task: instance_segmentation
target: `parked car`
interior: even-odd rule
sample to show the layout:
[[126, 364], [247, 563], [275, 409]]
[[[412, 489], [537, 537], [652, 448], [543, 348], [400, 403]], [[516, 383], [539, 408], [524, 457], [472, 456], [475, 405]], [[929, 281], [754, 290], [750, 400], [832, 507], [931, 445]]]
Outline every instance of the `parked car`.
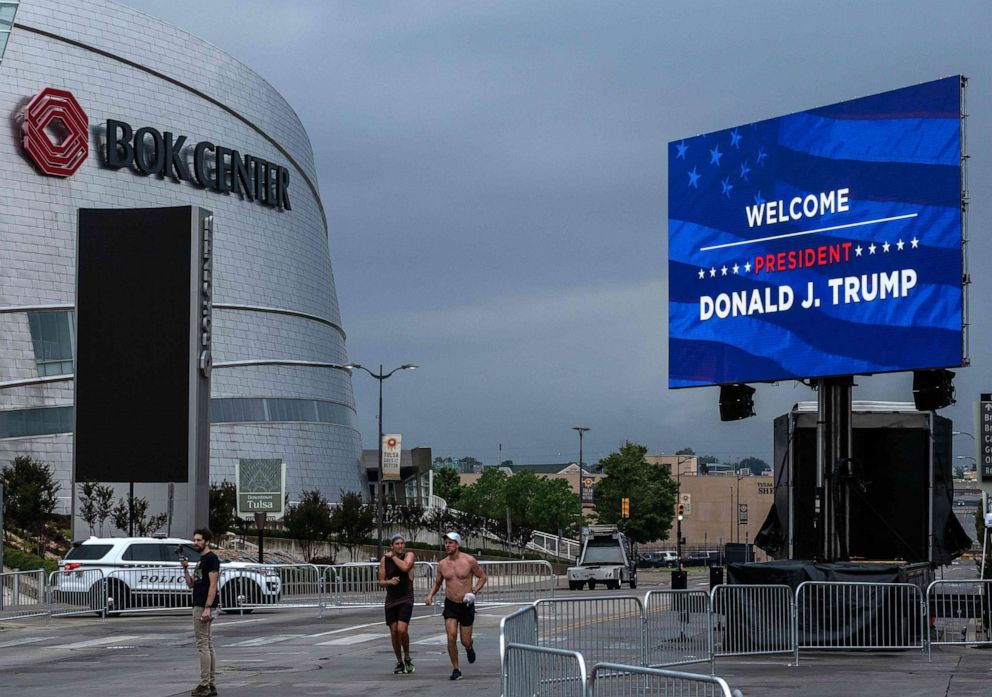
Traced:
[[720, 555], [719, 551], [697, 551], [691, 553], [683, 558], [683, 564], [686, 566], [712, 566], [720, 564]]
[[[164, 609], [186, 607], [191, 597], [181, 570], [180, 556], [187, 558], [191, 572], [200, 556], [189, 540], [178, 538], [105, 538], [91, 537], [73, 545], [59, 565], [58, 597], [68, 600], [101, 592], [105, 580], [108, 613], [115, 614], [124, 611], [140, 609]], [[222, 572], [219, 584], [220, 604], [224, 612], [251, 612], [251, 608], [239, 609], [241, 605], [272, 604], [278, 602], [282, 589], [282, 581], [277, 571], [271, 566], [240, 562], [222, 562]]]

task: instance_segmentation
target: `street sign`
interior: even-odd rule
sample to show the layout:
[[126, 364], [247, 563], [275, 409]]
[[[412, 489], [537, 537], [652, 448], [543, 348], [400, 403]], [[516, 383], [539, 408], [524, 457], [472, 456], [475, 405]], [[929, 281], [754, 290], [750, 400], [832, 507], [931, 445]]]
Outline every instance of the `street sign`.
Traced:
[[738, 523], [748, 523], [748, 503], [738, 504]]
[[977, 431], [979, 435], [977, 446], [977, 456], [976, 460], [979, 464], [980, 475], [981, 481], [992, 481], [992, 394], [982, 392], [981, 399], [978, 405], [978, 415], [979, 427]]
[[691, 494], [687, 493], [679, 493], [679, 503], [683, 505], [684, 515], [691, 515], [692, 510], [691, 503]]
[[401, 466], [401, 434], [384, 434], [382, 444], [382, 468], [383, 480], [392, 480], [397, 481], [401, 480], [400, 470]]
[[264, 513], [280, 519], [284, 512], [285, 490], [285, 463], [280, 459], [240, 459], [236, 467], [237, 513], [239, 517], [251, 519], [255, 513]]

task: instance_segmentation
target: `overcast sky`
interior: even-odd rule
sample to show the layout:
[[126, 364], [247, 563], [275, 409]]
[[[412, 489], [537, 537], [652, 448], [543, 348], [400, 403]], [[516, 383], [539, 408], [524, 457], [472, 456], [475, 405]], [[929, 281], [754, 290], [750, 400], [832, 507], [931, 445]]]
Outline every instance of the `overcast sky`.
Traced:
[[[403, 433], [405, 446], [429, 445], [436, 455], [472, 455], [488, 463], [501, 456], [523, 463], [576, 460], [579, 440], [571, 425], [587, 425], [585, 459], [595, 461], [627, 439], [643, 443], [655, 454], [686, 447], [727, 459], [755, 456], [771, 460], [772, 419], [816, 393], [792, 382], [758, 386], [755, 418], [726, 424], [718, 421], [717, 388], [667, 390], [667, 143], [679, 138], [960, 73], [969, 76], [967, 136], [970, 184], [972, 367], [957, 372], [957, 405], [944, 411], [960, 430], [973, 431], [972, 407], [980, 392], [992, 392], [992, 356], [986, 266], [992, 255], [988, 224], [992, 119], [992, 2], [541, 2], [366, 2], [239, 0], [123, 0], [125, 4], [165, 19], [217, 45], [265, 77], [294, 106], [311, 138], [330, 227], [330, 251], [350, 359], [370, 366], [418, 363], [421, 370], [397, 374], [385, 383], [385, 431]], [[912, 400], [910, 375], [858, 377], [855, 399]], [[353, 379], [365, 448], [376, 447], [377, 383], [358, 373]], [[957, 438], [957, 454], [975, 455], [972, 440]]]

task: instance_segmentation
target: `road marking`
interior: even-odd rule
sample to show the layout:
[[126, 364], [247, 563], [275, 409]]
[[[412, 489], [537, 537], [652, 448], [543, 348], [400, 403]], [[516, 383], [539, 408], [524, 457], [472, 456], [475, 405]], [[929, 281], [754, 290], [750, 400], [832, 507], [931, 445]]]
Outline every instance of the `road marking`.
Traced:
[[67, 644], [44, 647], [46, 649], [53, 649], [70, 650], [100, 646], [111, 644], [120, 644], [140, 638], [140, 635], [130, 635], [126, 636], [114, 636], [106, 638], [83, 641]]
[[225, 648], [234, 647], [246, 647], [259, 646], [278, 643], [302, 637], [305, 635], [295, 634], [288, 634], [284, 635], [277, 635], [258, 637], [224, 645]]
[[[381, 626], [385, 623], [380, 621], [356, 625], [351, 626], [308, 635], [306, 638], [315, 638], [329, 635], [338, 634], [374, 626]], [[420, 615], [418, 616], [413, 616], [410, 620], [425, 619], [429, 619], [435, 617], [432, 615]]]
[[47, 637], [29, 637], [27, 638], [0, 643], [0, 648], [14, 647], [26, 644], [30, 644], [45, 641]]
[[[412, 642], [412, 643], [420, 645], [443, 645], [447, 643], [447, 633], [431, 636], [427, 638]], [[473, 636], [473, 641], [486, 635], [482, 633], [475, 633]]]
[[357, 634], [351, 636], [343, 637], [315, 644], [319, 646], [329, 646], [348, 645], [367, 642], [378, 639], [386, 639], [390, 636], [386, 634]]
[[252, 623], [264, 621], [267, 618], [253, 618], [255, 619], [239, 620], [232, 621], [226, 620], [219, 622], [213, 629], [213, 631], [218, 631], [225, 628], [229, 626], [246, 623]]

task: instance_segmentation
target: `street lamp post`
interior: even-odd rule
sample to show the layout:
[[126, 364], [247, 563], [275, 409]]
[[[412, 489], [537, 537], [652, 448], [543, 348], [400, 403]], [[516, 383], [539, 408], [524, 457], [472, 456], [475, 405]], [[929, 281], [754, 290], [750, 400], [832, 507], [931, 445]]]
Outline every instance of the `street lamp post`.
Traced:
[[579, 485], [578, 489], [579, 497], [579, 528], [580, 540], [582, 531], [583, 513], [583, 439], [584, 433], [590, 430], [590, 427], [578, 426], [574, 426], [571, 428], [579, 433], [579, 466], [578, 470]]
[[383, 527], [384, 507], [383, 498], [384, 494], [383, 477], [383, 458], [382, 443], [384, 434], [383, 423], [383, 382], [397, 371], [402, 370], [412, 370], [419, 367], [413, 364], [405, 364], [387, 373], [383, 372], [381, 363], [378, 374], [359, 364], [349, 363], [340, 367], [349, 370], [358, 369], [363, 370], [379, 382], [378, 424], [379, 428], [378, 441], [378, 459], [376, 497], [377, 537], [377, 555], [380, 560], [383, 554]]

